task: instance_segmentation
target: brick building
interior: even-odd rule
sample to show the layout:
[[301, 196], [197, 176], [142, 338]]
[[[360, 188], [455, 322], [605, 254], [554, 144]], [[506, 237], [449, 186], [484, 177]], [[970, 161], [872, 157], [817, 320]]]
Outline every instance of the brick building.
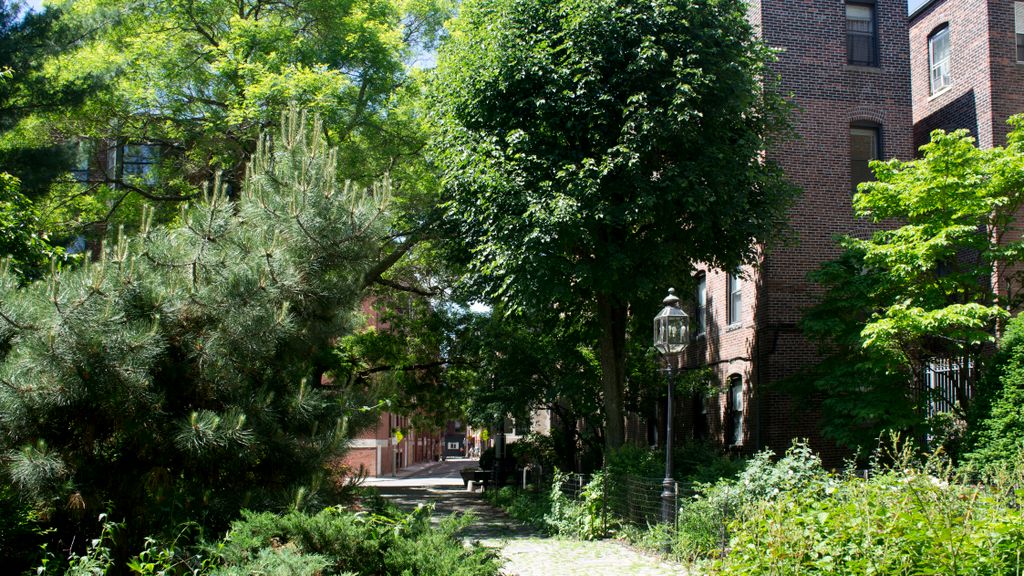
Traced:
[[[356, 469], [363, 469], [368, 476], [380, 477], [394, 475], [400, 470], [414, 464], [440, 458], [447, 434], [455, 433], [455, 423], [449, 422], [447, 430], [416, 430], [410, 416], [381, 411], [373, 424], [355, 432], [341, 463]], [[367, 299], [362, 304], [362, 315], [367, 319], [366, 326], [386, 330], [387, 326], [380, 318], [373, 299]]]
[[[767, 153], [804, 192], [790, 211], [790, 223], [796, 235], [795, 241], [763, 254], [759, 268], [734, 271], [696, 270], [697, 290], [691, 299], [697, 334], [679, 367], [711, 366], [721, 393], [706, 399], [684, 399], [677, 408], [683, 434], [709, 436], [739, 452], [749, 453], [766, 447], [781, 453], [795, 437], [809, 438], [828, 463], [839, 464], [843, 452], [821, 438], [819, 401], [814, 398], [792, 398], [772, 390], [770, 385], [796, 373], [817, 359], [817, 345], [805, 339], [797, 324], [806, 309], [818, 300], [821, 291], [808, 279], [808, 273], [840, 254], [834, 236], [841, 234], [867, 237], [875, 226], [854, 216], [851, 200], [857, 184], [871, 177], [867, 162], [874, 158], [913, 158], [916, 138], [927, 122], [939, 123], [947, 99], [958, 103], [969, 90], [955, 79], [941, 97], [923, 97], [931, 110], [919, 101], [920, 38], [922, 14], [955, 9], [974, 19], [980, 5], [988, 4], [995, 20], [1012, 23], [1013, 1], [951, 0], [932, 2], [910, 17], [906, 0], [751, 0], [749, 17], [766, 43], [780, 51], [774, 67], [785, 93], [791, 93], [796, 107], [793, 118], [796, 137]], [[988, 27], [984, 32], [964, 33], [964, 42], [979, 45], [997, 37]], [[974, 46], [954, 64], [968, 70], [982, 49]], [[988, 133], [1004, 133], [991, 113], [978, 124], [986, 123]], [[981, 91], [975, 88], [974, 109], [980, 109]], [[959, 24], [952, 24], [953, 42], [957, 42]], [[941, 127], [956, 127], [958, 122], [942, 120]], [[1001, 62], [991, 65], [1006, 75]], [[1013, 54], [1013, 34], [1006, 36]], [[1011, 103], [1005, 110], [1022, 108]]]
[[982, 148], [1005, 144], [1008, 131], [1007, 117], [1024, 110], [1024, 9], [1024, 3], [1011, 0], [933, 0], [920, 5], [909, 17], [909, 33], [911, 49], [911, 87], [913, 98], [915, 146], [927, 143], [931, 130], [969, 128]]

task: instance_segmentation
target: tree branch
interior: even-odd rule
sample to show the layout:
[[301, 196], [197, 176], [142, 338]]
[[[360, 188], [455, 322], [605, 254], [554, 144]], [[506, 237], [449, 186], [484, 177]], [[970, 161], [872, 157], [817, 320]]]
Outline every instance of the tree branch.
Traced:
[[440, 291], [433, 289], [426, 289], [413, 286], [408, 286], [379, 276], [374, 282], [374, 283], [397, 290], [404, 292], [408, 292], [422, 296], [431, 297], [439, 295]]

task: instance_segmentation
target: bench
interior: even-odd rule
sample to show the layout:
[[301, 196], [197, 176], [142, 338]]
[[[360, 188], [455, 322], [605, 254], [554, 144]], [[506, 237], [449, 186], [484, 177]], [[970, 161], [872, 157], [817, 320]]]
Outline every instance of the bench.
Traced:
[[470, 467], [460, 470], [460, 475], [464, 484], [464, 488], [474, 490], [476, 486], [481, 486], [485, 488], [489, 485], [492, 479], [492, 470], [485, 470], [475, 467]]

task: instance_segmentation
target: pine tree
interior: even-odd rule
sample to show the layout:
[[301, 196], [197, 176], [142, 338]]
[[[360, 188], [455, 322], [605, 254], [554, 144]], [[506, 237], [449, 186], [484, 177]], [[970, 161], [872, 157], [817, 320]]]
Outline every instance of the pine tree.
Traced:
[[367, 191], [336, 183], [336, 156], [326, 145], [320, 124], [291, 113], [283, 119], [279, 137], [262, 139], [238, 200], [230, 200], [218, 182], [209, 187], [201, 201], [183, 207], [175, 226], [152, 226], [145, 217], [139, 235], [109, 239], [98, 256], [76, 270], [58, 271], [24, 288], [7, 265], [0, 275], [0, 432], [5, 451], [2, 464], [15, 486], [49, 508], [55, 518], [92, 517], [108, 508], [113, 519], [125, 519], [133, 539], [188, 519], [210, 526], [221, 525], [242, 507], [263, 508], [300, 504], [315, 494], [315, 479], [325, 459], [339, 452], [353, 408], [351, 396], [322, 378], [318, 362], [336, 338], [350, 331], [369, 270], [374, 267], [388, 194], [386, 185]]

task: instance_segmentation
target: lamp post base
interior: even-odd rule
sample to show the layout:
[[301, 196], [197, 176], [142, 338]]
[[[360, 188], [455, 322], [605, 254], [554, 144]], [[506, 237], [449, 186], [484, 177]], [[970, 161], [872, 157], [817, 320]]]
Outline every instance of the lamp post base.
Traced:
[[672, 478], [666, 477], [663, 481], [663, 490], [661, 496], [661, 510], [662, 520], [665, 524], [674, 522], [676, 510], [676, 502], [675, 483]]

